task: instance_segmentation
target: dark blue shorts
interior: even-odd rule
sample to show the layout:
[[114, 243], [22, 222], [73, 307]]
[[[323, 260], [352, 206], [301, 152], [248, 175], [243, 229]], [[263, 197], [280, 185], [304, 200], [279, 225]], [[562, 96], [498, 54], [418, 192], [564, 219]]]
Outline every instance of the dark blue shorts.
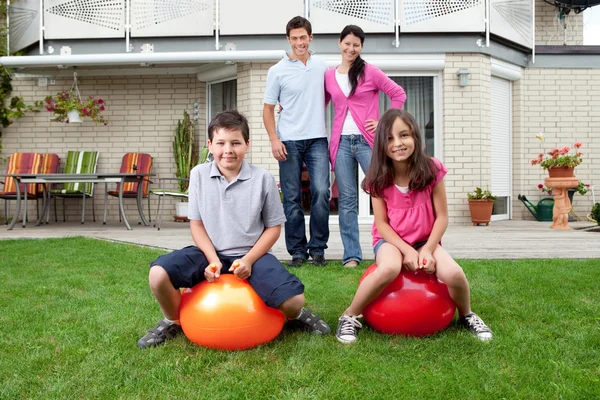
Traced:
[[[304, 292], [304, 286], [296, 276], [292, 274], [271, 254], [265, 254], [253, 264], [251, 274], [248, 281], [252, 287], [263, 301], [270, 307], [277, 308], [287, 299]], [[161, 266], [167, 273], [171, 282], [176, 289], [183, 288], [190, 288], [205, 280], [204, 271], [209, 264], [201, 250], [195, 246], [189, 246], [162, 256], [150, 263], [151, 267], [155, 265]], [[222, 264], [221, 274], [231, 273], [229, 269], [234, 260], [241, 258], [244, 255], [234, 256], [226, 256], [217, 254]]]
[[[375, 244], [374, 249], [374, 254], [376, 258], [377, 254], [377, 253], [379, 249], [386, 241], [383, 239], [381, 239]], [[427, 242], [427, 240], [423, 240], [415, 243], [410, 247], [412, 247], [417, 250], [421, 247], [425, 245]]]

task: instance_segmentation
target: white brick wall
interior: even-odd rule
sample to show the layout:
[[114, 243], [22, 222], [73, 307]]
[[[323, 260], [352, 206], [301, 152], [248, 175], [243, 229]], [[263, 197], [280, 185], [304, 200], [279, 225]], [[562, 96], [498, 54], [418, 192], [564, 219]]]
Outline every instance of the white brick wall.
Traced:
[[583, 45], [583, 14], [576, 14], [571, 11], [568, 15], [560, 14], [557, 8], [541, 0], [537, 0], [535, 6], [535, 23], [536, 45]]
[[[57, 153], [61, 159], [62, 170], [68, 150], [99, 150], [98, 172], [119, 172], [122, 156], [127, 152], [147, 152], [153, 156], [153, 172], [161, 176], [174, 176], [175, 170], [172, 153], [172, 140], [177, 120], [182, 118], [184, 109], [191, 114], [194, 100], [200, 99], [200, 123], [196, 125], [198, 137], [204, 138], [206, 107], [205, 84], [197, 80], [195, 75], [162, 76], [89, 77], [80, 77], [79, 89], [82, 95], [100, 97], [107, 101], [105, 115], [109, 122], [108, 126], [97, 125], [90, 121], [75, 125], [50, 122], [51, 114], [44, 110], [38, 113], [30, 113], [5, 130], [2, 137], [4, 148], [1, 156], [6, 157], [14, 152], [26, 152]], [[71, 88], [72, 78], [56, 79], [56, 85], [38, 88], [36, 79], [18, 79], [13, 82], [13, 95], [23, 96], [26, 102], [41, 100], [48, 95]], [[75, 221], [81, 213], [81, 199], [67, 199], [67, 218]], [[104, 185], [96, 185], [95, 193], [97, 220], [102, 218]], [[109, 197], [109, 220], [118, 220], [118, 199]], [[126, 200], [125, 205], [128, 218], [133, 222], [138, 218], [134, 200]], [[156, 199], [152, 199], [152, 219], [156, 212]], [[62, 217], [61, 207], [59, 199], [58, 215]], [[86, 220], [91, 220], [91, 211], [86, 216]], [[0, 167], [5, 170], [5, 159]], [[166, 210], [173, 208], [166, 204]]]
[[[445, 179], [447, 192], [450, 223], [455, 224], [471, 223], [467, 200], [466, 193], [473, 191], [476, 186], [488, 188], [490, 184], [490, 101], [491, 69], [489, 57], [477, 54], [446, 54], [446, 60], [443, 79], [443, 90], [444, 162], [449, 171]], [[468, 68], [470, 73], [468, 86], [460, 87], [456, 74], [460, 68]]]
[[[537, 133], [543, 132], [545, 137], [543, 148], [544, 152], [558, 146], [572, 146], [575, 141], [580, 141], [584, 144], [581, 149], [584, 153], [583, 162], [575, 171], [577, 177], [585, 183], [600, 185], [600, 176], [596, 173], [600, 167], [600, 107], [600, 69], [526, 69], [522, 81], [515, 84], [514, 96], [515, 102], [515, 115], [520, 117], [514, 120], [514, 203], [514, 219], [534, 219], [516, 197], [519, 193], [524, 194], [535, 204], [540, 199], [545, 196], [537, 187], [548, 174], [538, 166], [530, 166], [530, 160], [535, 158], [542, 150], [542, 144], [535, 137]], [[573, 205], [576, 211], [583, 219], [592, 208], [591, 195], [580, 196], [575, 193]]]

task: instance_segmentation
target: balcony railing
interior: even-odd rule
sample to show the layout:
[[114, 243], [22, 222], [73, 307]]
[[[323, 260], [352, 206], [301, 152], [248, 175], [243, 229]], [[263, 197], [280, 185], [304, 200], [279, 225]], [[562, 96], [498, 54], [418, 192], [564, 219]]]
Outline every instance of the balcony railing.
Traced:
[[281, 34], [287, 21], [296, 14], [310, 18], [315, 34], [337, 33], [347, 24], [359, 25], [368, 33], [390, 33], [397, 47], [400, 33], [446, 32], [485, 32], [488, 46], [490, 33], [532, 49], [534, 42], [534, 0], [286, 0], [156, 0], [18, 0], [10, 2], [8, 21], [9, 31], [9, 47], [12, 52], [21, 50], [37, 42], [43, 55], [43, 40], [123, 38], [125, 51], [130, 53], [129, 38], [154, 37], [214, 37], [216, 50], [220, 50], [219, 35]]

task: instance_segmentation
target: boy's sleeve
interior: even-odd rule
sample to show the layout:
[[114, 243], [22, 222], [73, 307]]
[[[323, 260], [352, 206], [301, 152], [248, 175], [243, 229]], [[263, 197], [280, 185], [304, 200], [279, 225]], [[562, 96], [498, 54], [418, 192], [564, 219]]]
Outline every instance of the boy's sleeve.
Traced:
[[202, 220], [199, 207], [199, 203], [198, 199], [201, 194], [200, 181], [200, 175], [199, 170], [200, 166], [195, 166], [192, 170], [190, 174], [190, 178], [188, 190], [189, 203], [188, 206], [188, 220]]
[[279, 99], [280, 89], [279, 80], [276, 72], [272, 66], [268, 71], [267, 76], [266, 86], [264, 99], [264, 103], [274, 105], [278, 103]]
[[262, 212], [262, 219], [265, 227], [271, 227], [281, 225], [286, 221], [280, 196], [274, 177], [270, 174], [266, 174], [263, 180], [264, 188], [263, 192], [265, 195], [264, 204]]

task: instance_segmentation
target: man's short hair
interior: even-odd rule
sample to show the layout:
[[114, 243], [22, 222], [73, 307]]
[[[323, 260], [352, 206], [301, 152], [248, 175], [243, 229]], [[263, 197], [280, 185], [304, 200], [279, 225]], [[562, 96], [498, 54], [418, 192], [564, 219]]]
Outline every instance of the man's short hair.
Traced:
[[211, 121], [208, 127], [208, 138], [212, 141], [216, 131], [220, 129], [233, 130], [240, 130], [246, 143], [249, 143], [249, 126], [246, 117], [237, 110], [227, 110], [217, 114]]
[[286, 36], [289, 37], [291, 29], [299, 29], [303, 28], [307, 31], [308, 35], [312, 35], [312, 26], [310, 22], [305, 18], [300, 16], [296, 16], [289, 21], [286, 26]]

